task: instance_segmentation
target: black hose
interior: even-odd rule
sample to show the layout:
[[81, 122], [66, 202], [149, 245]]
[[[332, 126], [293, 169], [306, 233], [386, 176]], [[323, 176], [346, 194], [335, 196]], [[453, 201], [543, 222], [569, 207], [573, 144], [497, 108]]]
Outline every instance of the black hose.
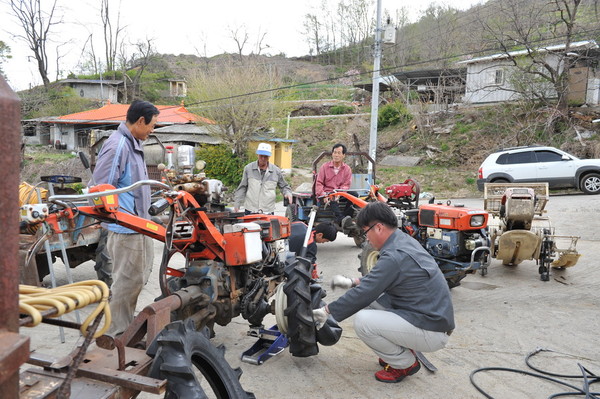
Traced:
[[[581, 375], [570, 375], [551, 373], [532, 366], [529, 361], [535, 355], [541, 352], [555, 352], [547, 349], [537, 349], [527, 355], [525, 360], [528, 367], [538, 372], [537, 374], [529, 371], [502, 367], [487, 367], [479, 368], [471, 372], [470, 377], [470, 381], [477, 391], [487, 398], [494, 399], [491, 395], [486, 392], [475, 382], [474, 377], [476, 374], [484, 371], [502, 371], [521, 374], [553, 382], [573, 389], [573, 391], [567, 392], [562, 392], [550, 395], [548, 398], [555, 398], [565, 396], [581, 396], [585, 395], [585, 399], [600, 399], [600, 392], [590, 392], [590, 385], [594, 383], [600, 382], [600, 377], [595, 375], [581, 364], [577, 363], [581, 371]], [[583, 389], [571, 384], [554, 377], [567, 378], [571, 378], [582, 379]]]

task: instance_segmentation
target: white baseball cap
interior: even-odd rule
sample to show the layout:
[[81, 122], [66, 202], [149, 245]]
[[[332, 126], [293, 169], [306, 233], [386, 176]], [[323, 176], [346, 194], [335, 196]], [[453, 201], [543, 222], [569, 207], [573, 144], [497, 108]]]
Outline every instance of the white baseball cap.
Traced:
[[258, 155], [262, 155], [271, 156], [272, 154], [272, 148], [270, 144], [266, 143], [260, 143], [257, 148], [256, 154]]

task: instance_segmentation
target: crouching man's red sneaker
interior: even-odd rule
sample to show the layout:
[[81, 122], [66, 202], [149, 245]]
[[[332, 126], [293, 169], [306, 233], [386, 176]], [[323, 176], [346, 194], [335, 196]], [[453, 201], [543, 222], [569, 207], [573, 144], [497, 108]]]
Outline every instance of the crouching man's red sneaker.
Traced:
[[409, 367], [405, 369], [396, 369], [390, 366], [391, 365], [386, 365], [383, 370], [378, 371], [375, 375], [375, 378], [379, 381], [387, 383], [396, 383], [401, 381], [407, 376], [412, 375], [416, 373], [420, 370], [420, 364], [418, 360], [415, 360], [415, 363]]

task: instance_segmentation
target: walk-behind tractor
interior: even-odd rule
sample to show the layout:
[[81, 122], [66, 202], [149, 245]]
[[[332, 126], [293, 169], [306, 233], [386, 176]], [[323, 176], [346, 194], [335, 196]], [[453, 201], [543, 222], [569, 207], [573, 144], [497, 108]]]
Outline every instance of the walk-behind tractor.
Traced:
[[[375, 185], [375, 164], [367, 152], [347, 152], [346, 157], [357, 162], [347, 162], [358, 166], [353, 167], [352, 185], [348, 190], [336, 190], [317, 199], [315, 188], [319, 162], [326, 156], [330, 156], [331, 152], [324, 151], [313, 162], [312, 167], [313, 179], [312, 186], [306, 188], [306, 183], [300, 186], [292, 195], [292, 203], [287, 206], [286, 215], [290, 220], [307, 222], [313, 206], [317, 205], [317, 211], [315, 223], [334, 222], [335, 216], [329, 204], [333, 201], [337, 201], [341, 212], [346, 215], [350, 216], [353, 222], [359, 209], [363, 207], [365, 203], [377, 200], [387, 202], [391, 205], [401, 209], [417, 208], [420, 190], [419, 184], [413, 179], [408, 179], [403, 183], [391, 185], [385, 189], [387, 198], [382, 196], [379, 192], [379, 187]], [[354, 239], [356, 246], [360, 247], [365, 240], [365, 236], [360, 229], [356, 228], [355, 222], [344, 225], [337, 225], [338, 230]], [[361, 165], [367, 166], [371, 165], [371, 173], [360, 173]]]
[[[434, 203], [420, 205], [417, 209], [409, 209], [393, 208], [398, 216], [398, 227], [421, 243], [424, 248], [433, 256], [442, 272], [450, 288], [458, 286], [463, 278], [479, 270], [482, 275], [486, 275], [490, 260], [489, 238], [486, 230], [488, 218], [488, 213], [483, 210], [467, 208], [461, 205], [452, 205], [449, 200], [447, 203]], [[359, 270], [363, 276], [367, 274], [376, 263], [379, 253], [368, 242], [364, 242], [360, 256], [361, 264]]]
[[[542, 281], [549, 281], [550, 268], [564, 268], [574, 266], [577, 262], [580, 255], [575, 248], [579, 237], [554, 235], [554, 229], [549, 218], [544, 215], [546, 205], [549, 199], [548, 183], [485, 183], [484, 188], [484, 207], [492, 216], [489, 225], [492, 253], [492, 257], [502, 261], [503, 265], [517, 265], [526, 260], [535, 260], [538, 266], [538, 271]], [[562, 249], [558, 247], [559, 243], [566, 244]]]
[[[214, 323], [224, 326], [240, 315], [250, 323], [250, 335], [264, 338], [274, 329], [264, 330], [262, 323], [267, 314], [274, 313], [278, 324], [276, 339], [282, 333], [289, 341], [289, 350], [292, 355], [301, 357], [317, 355], [318, 344], [331, 345], [339, 339], [341, 331], [333, 320], [317, 333], [312, 317], [312, 308], [320, 305], [324, 292], [310, 280], [310, 263], [307, 259], [291, 256], [287, 250], [287, 239], [290, 233], [290, 221], [285, 217], [270, 215], [247, 215], [230, 212], [211, 203], [208, 195], [204, 204], [197, 203], [198, 191], [193, 195], [185, 190], [198, 187], [190, 182], [178, 185], [179, 191], [166, 184], [149, 180], [118, 189], [106, 184], [91, 187], [88, 194], [51, 196], [48, 202], [54, 205], [40, 219], [48, 228], [48, 233], [38, 237], [41, 242], [51, 234], [69, 234], [75, 227], [72, 222], [81, 214], [98, 222], [116, 223], [165, 243], [159, 274], [162, 296], [138, 315], [127, 331], [115, 338], [101, 336], [95, 342], [100, 348], [81, 355], [85, 359], [79, 367], [86, 372], [76, 374], [113, 383], [129, 393], [111, 397], [127, 397], [131, 392], [145, 390], [157, 393], [166, 388], [168, 398], [203, 398], [201, 382], [193, 373], [196, 368], [219, 397], [247, 397], [237, 379], [241, 373], [235, 373], [224, 360], [222, 352], [210, 346], [206, 339], [214, 334]], [[143, 185], [151, 185], [160, 190], [150, 210], [151, 214], [157, 216], [168, 210], [161, 223], [144, 219], [119, 210], [117, 194], [135, 189]], [[52, 362], [39, 360], [35, 363], [52, 369]], [[75, 205], [77, 201], [92, 201], [93, 205]], [[166, 387], [160, 384], [157, 380], [167, 379]], [[186, 321], [173, 324], [168, 323], [174, 320]], [[180, 265], [173, 263], [177, 255]], [[286, 345], [279, 340], [281, 348]]]

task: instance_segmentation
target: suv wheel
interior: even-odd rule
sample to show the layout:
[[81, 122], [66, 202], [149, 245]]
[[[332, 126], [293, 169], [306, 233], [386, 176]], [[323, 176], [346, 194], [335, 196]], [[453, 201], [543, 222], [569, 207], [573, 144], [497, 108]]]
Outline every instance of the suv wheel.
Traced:
[[498, 178], [493, 181], [493, 183], [508, 183], [510, 182], [506, 179], [502, 178]]
[[600, 194], [600, 174], [596, 173], [591, 173], [586, 175], [582, 178], [580, 183], [580, 187], [583, 192], [587, 194]]

